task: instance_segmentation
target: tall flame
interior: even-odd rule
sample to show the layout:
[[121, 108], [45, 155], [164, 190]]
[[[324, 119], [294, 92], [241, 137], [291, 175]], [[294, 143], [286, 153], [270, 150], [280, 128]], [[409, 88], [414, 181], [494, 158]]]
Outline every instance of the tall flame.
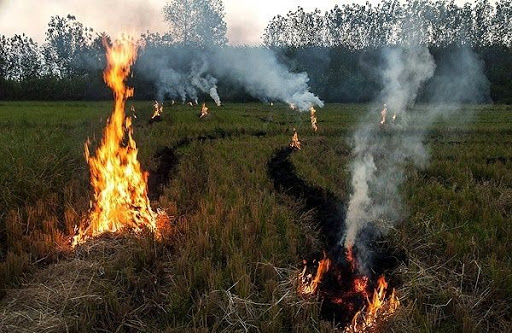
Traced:
[[115, 101], [115, 106], [112, 114], [107, 123], [101, 143], [94, 156], [90, 156], [88, 140], [85, 145], [85, 156], [90, 168], [91, 182], [94, 192], [94, 196], [89, 214], [87, 228], [80, 231], [74, 241], [75, 244], [89, 237], [106, 232], [114, 232], [124, 228], [131, 228], [139, 231], [144, 227], [148, 227], [152, 230], [156, 229], [156, 216], [151, 209], [147, 193], [147, 173], [142, 171], [138, 161], [136, 144], [132, 136], [133, 132], [131, 117], [125, 117], [125, 100], [133, 95], [133, 88], [127, 87], [124, 81], [129, 75], [131, 66], [136, 59], [137, 47], [131, 39], [125, 38], [109, 46], [105, 41], [107, 64], [103, 77], [107, 85], [112, 89]]

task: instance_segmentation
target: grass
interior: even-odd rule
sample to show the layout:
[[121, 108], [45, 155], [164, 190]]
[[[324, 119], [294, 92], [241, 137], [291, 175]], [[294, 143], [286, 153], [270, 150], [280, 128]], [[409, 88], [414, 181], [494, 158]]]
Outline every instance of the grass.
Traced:
[[[106, 235], [71, 251], [66, 244], [75, 226], [86, 215], [90, 198], [87, 167], [83, 157], [83, 145], [88, 136], [97, 144], [111, 108], [111, 102], [6, 103], [0, 104], [0, 227], [0, 313], [0, 331], [198, 331], [330, 331], [333, 325], [320, 319], [318, 302], [297, 297], [294, 285], [301, 260], [321, 246], [311, 241], [315, 222], [300, 209], [302, 203], [275, 190], [267, 174], [267, 162], [276, 149], [288, 144], [295, 126], [304, 148], [291, 156], [299, 175], [311, 184], [328, 189], [346, 203], [350, 195], [350, 137], [368, 106], [331, 104], [318, 111], [319, 133], [310, 131], [309, 115], [289, 111], [284, 105], [230, 104], [221, 108], [211, 106], [212, 115], [202, 121], [198, 120], [199, 108], [179, 105], [165, 108], [163, 122], [148, 125], [152, 102], [133, 102], [138, 112], [134, 134], [143, 167], [156, 170], [155, 152], [164, 147], [175, 147], [179, 160], [159, 201], [152, 204], [173, 216], [170, 232], [158, 242], [151, 234], [139, 236]], [[463, 113], [437, 122], [425, 139], [431, 159], [425, 170], [410, 169], [402, 192], [408, 214], [389, 237], [390, 244], [404, 249], [410, 261], [389, 274], [402, 282], [398, 291], [403, 303], [399, 312], [385, 326], [392, 331], [442, 332], [505, 331], [511, 326], [512, 276], [512, 227], [512, 106], [466, 106]], [[467, 120], [468, 110], [475, 116]]]

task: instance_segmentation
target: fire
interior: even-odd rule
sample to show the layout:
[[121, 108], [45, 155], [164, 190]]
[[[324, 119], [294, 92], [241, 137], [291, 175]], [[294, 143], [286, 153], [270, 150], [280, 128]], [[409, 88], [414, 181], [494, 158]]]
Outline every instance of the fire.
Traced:
[[383, 109], [381, 111], [381, 120], [380, 124], [383, 125], [386, 121], [387, 110], [387, 106], [388, 105], [384, 104]]
[[73, 245], [82, 242], [87, 238], [95, 236], [105, 232], [114, 232], [122, 229], [129, 228], [139, 231], [146, 227], [152, 230], [156, 230], [156, 214], [152, 211], [147, 194], [147, 173], [142, 171], [137, 158], [138, 151], [132, 135], [133, 131], [131, 117], [125, 117], [125, 100], [133, 95], [133, 89], [126, 86], [124, 82], [130, 72], [131, 65], [136, 61], [137, 47], [131, 39], [125, 38], [109, 46], [105, 40], [107, 64], [104, 74], [104, 79], [107, 85], [113, 90], [115, 105], [113, 112], [107, 123], [101, 143], [97, 149], [94, 156], [90, 155], [88, 140], [85, 145], [85, 156], [90, 168], [91, 179], [94, 195], [87, 220], [88, 224], [87, 228], [79, 230], [73, 241]]
[[[324, 258], [319, 263], [315, 273], [308, 273], [307, 261], [303, 261], [305, 266], [303, 270], [299, 275], [299, 282], [298, 291], [302, 296], [309, 297], [316, 294], [320, 295], [324, 303], [327, 302], [336, 306], [339, 311], [338, 316], [344, 319], [347, 326], [343, 332], [365, 332], [378, 326], [381, 321], [385, 320], [397, 310], [400, 303], [395, 291], [395, 289], [389, 290], [389, 286], [384, 276], [380, 276], [375, 283], [372, 291], [369, 277], [362, 275], [355, 275], [356, 273], [339, 264], [333, 264], [324, 252]], [[328, 284], [321, 284], [329, 273], [330, 276]], [[354, 259], [352, 251], [348, 250], [346, 254]]]
[[310, 107], [310, 118], [312, 127], [315, 132], [316, 132], [318, 128], [317, 126], [316, 109], [315, 111], [314, 107]]
[[152, 119], [157, 118], [155, 117], [160, 117], [163, 112], [163, 103], [161, 104], [159, 104], [159, 102], [155, 100], [154, 107], [154, 112], [151, 118]]
[[318, 269], [317, 269], [314, 280], [312, 274], [307, 274], [307, 267], [305, 264], [303, 271], [299, 275], [301, 282], [299, 286], [299, 292], [304, 295], [311, 295], [316, 293], [321, 282], [325, 274], [329, 271], [331, 264], [330, 260], [324, 252], [324, 258], [319, 261]]
[[136, 113], [136, 109], [135, 109], [134, 105], [131, 105], [131, 106], [130, 110], [132, 114], [132, 118], [137, 119]]
[[296, 149], [300, 150], [301, 148], [301, 142], [299, 141], [297, 132], [295, 128], [293, 129], [294, 133], [291, 140], [290, 147]]
[[389, 297], [386, 299], [388, 284], [383, 275], [377, 280], [377, 286], [373, 293], [372, 300], [367, 297], [367, 306], [365, 310], [357, 313], [353, 320], [349, 331], [358, 332], [366, 331], [367, 329], [376, 325], [379, 319], [381, 320], [387, 318], [396, 311], [400, 303], [399, 299], [396, 295], [395, 289], [393, 289]]
[[289, 105], [290, 109], [295, 110], [297, 109], [297, 107], [294, 103], [290, 103]]
[[200, 117], [201, 119], [209, 115], [208, 106], [207, 108], [204, 102], [202, 105], [202, 107]]
[[189, 102], [188, 103], [189, 106], [193, 107], [193, 103], [191, 101]]

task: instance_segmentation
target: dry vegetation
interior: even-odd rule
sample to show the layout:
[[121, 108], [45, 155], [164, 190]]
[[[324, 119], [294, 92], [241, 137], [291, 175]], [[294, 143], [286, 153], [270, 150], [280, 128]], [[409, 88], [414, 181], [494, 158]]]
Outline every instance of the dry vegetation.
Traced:
[[[277, 148], [287, 145], [295, 126], [304, 148], [291, 156], [299, 176], [313, 185], [326, 188], [346, 202], [350, 193], [348, 167], [351, 158], [349, 137], [366, 105], [329, 105], [318, 111], [318, 133], [310, 129], [309, 114], [292, 112], [283, 106], [272, 107], [261, 104], [235, 104], [220, 108], [211, 106], [211, 116], [199, 121], [199, 109], [181, 105], [164, 108], [163, 122], [147, 125], [152, 112], [152, 102], [134, 102], [139, 117], [134, 124], [141, 163], [148, 170], [157, 170], [159, 163], [154, 154], [163, 147], [173, 147], [179, 160], [159, 201], [152, 204], [172, 215], [168, 230], [159, 241], [149, 233], [141, 235], [106, 235], [72, 250], [67, 246], [74, 227], [88, 210], [90, 192], [87, 167], [83, 157], [83, 144], [87, 137], [98, 140], [111, 107], [110, 103], [5, 103], [0, 106], [0, 242], [0, 328], [1, 332], [124, 331], [330, 331], [333, 324], [320, 319], [318, 301], [297, 298], [294, 285], [301, 259], [319, 250], [311, 214], [302, 214], [302, 202], [275, 190], [267, 172], [267, 162]], [[502, 106], [466, 107], [461, 114], [438, 124], [426, 139], [432, 159], [426, 170], [411, 170], [403, 190], [408, 216], [388, 238], [391, 245], [405, 249], [409, 261], [389, 274], [398, 282], [402, 308], [385, 328], [396, 331], [432, 332], [507, 331], [511, 325], [512, 265], [510, 250], [512, 232], [512, 108]], [[468, 111], [475, 111], [472, 121], [465, 121]]]

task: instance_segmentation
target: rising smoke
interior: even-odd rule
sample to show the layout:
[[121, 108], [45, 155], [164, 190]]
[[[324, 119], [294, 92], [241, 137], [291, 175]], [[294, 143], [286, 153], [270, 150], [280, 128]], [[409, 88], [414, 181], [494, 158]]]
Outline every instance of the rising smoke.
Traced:
[[201, 49], [175, 47], [164, 53], [158, 50], [146, 50], [139, 63], [142, 75], [154, 82], [157, 92], [156, 99], [161, 100], [167, 98], [197, 101], [199, 92], [208, 94], [220, 106], [221, 100], [217, 90], [217, 83], [220, 79], [242, 88], [253, 97], [265, 102], [272, 101], [279, 101], [295, 105], [301, 111], [307, 111], [312, 106], [323, 107], [323, 102], [315, 95], [309, 91], [308, 83], [309, 79], [307, 73], [293, 73], [283, 64], [279, 62], [275, 53], [271, 50], [263, 48], [239, 48], [229, 47]]
[[[428, 161], [428, 153], [423, 143], [430, 126], [440, 115], [446, 116], [460, 110], [460, 103], [481, 101], [488, 97], [488, 84], [483, 72], [482, 65], [470, 49], [457, 49], [455, 55], [448, 55], [447, 59], [440, 59], [439, 63], [449, 62], [452, 66], [436, 66], [434, 59], [427, 48], [422, 46], [410, 46], [406, 48], [385, 49], [382, 53], [383, 66], [379, 69], [383, 87], [376, 105], [387, 104], [388, 114], [396, 114], [396, 121], [391, 121], [390, 116], [384, 125], [379, 124], [380, 115], [375, 106], [353, 135], [353, 150], [354, 158], [350, 168], [352, 175], [351, 185], [352, 189], [345, 223], [346, 231], [340, 243], [346, 248], [353, 248], [357, 255], [357, 268], [362, 273], [368, 274], [372, 255], [367, 242], [357, 240], [369, 237], [364, 233], [370, 233], [373, 237], [385, 234], [398, 222], [405, 217], [406, 211], [401, 199], [400, 188], [406, 179], [406, 166], [425, 167]], [[428, 97], [431, 106], [422, 108], [422, 112], [408, 112], [414, 104], [420, 89], [429, 78]], [[450, 57], [456, 57], [458, 61], [452, 62]]]

